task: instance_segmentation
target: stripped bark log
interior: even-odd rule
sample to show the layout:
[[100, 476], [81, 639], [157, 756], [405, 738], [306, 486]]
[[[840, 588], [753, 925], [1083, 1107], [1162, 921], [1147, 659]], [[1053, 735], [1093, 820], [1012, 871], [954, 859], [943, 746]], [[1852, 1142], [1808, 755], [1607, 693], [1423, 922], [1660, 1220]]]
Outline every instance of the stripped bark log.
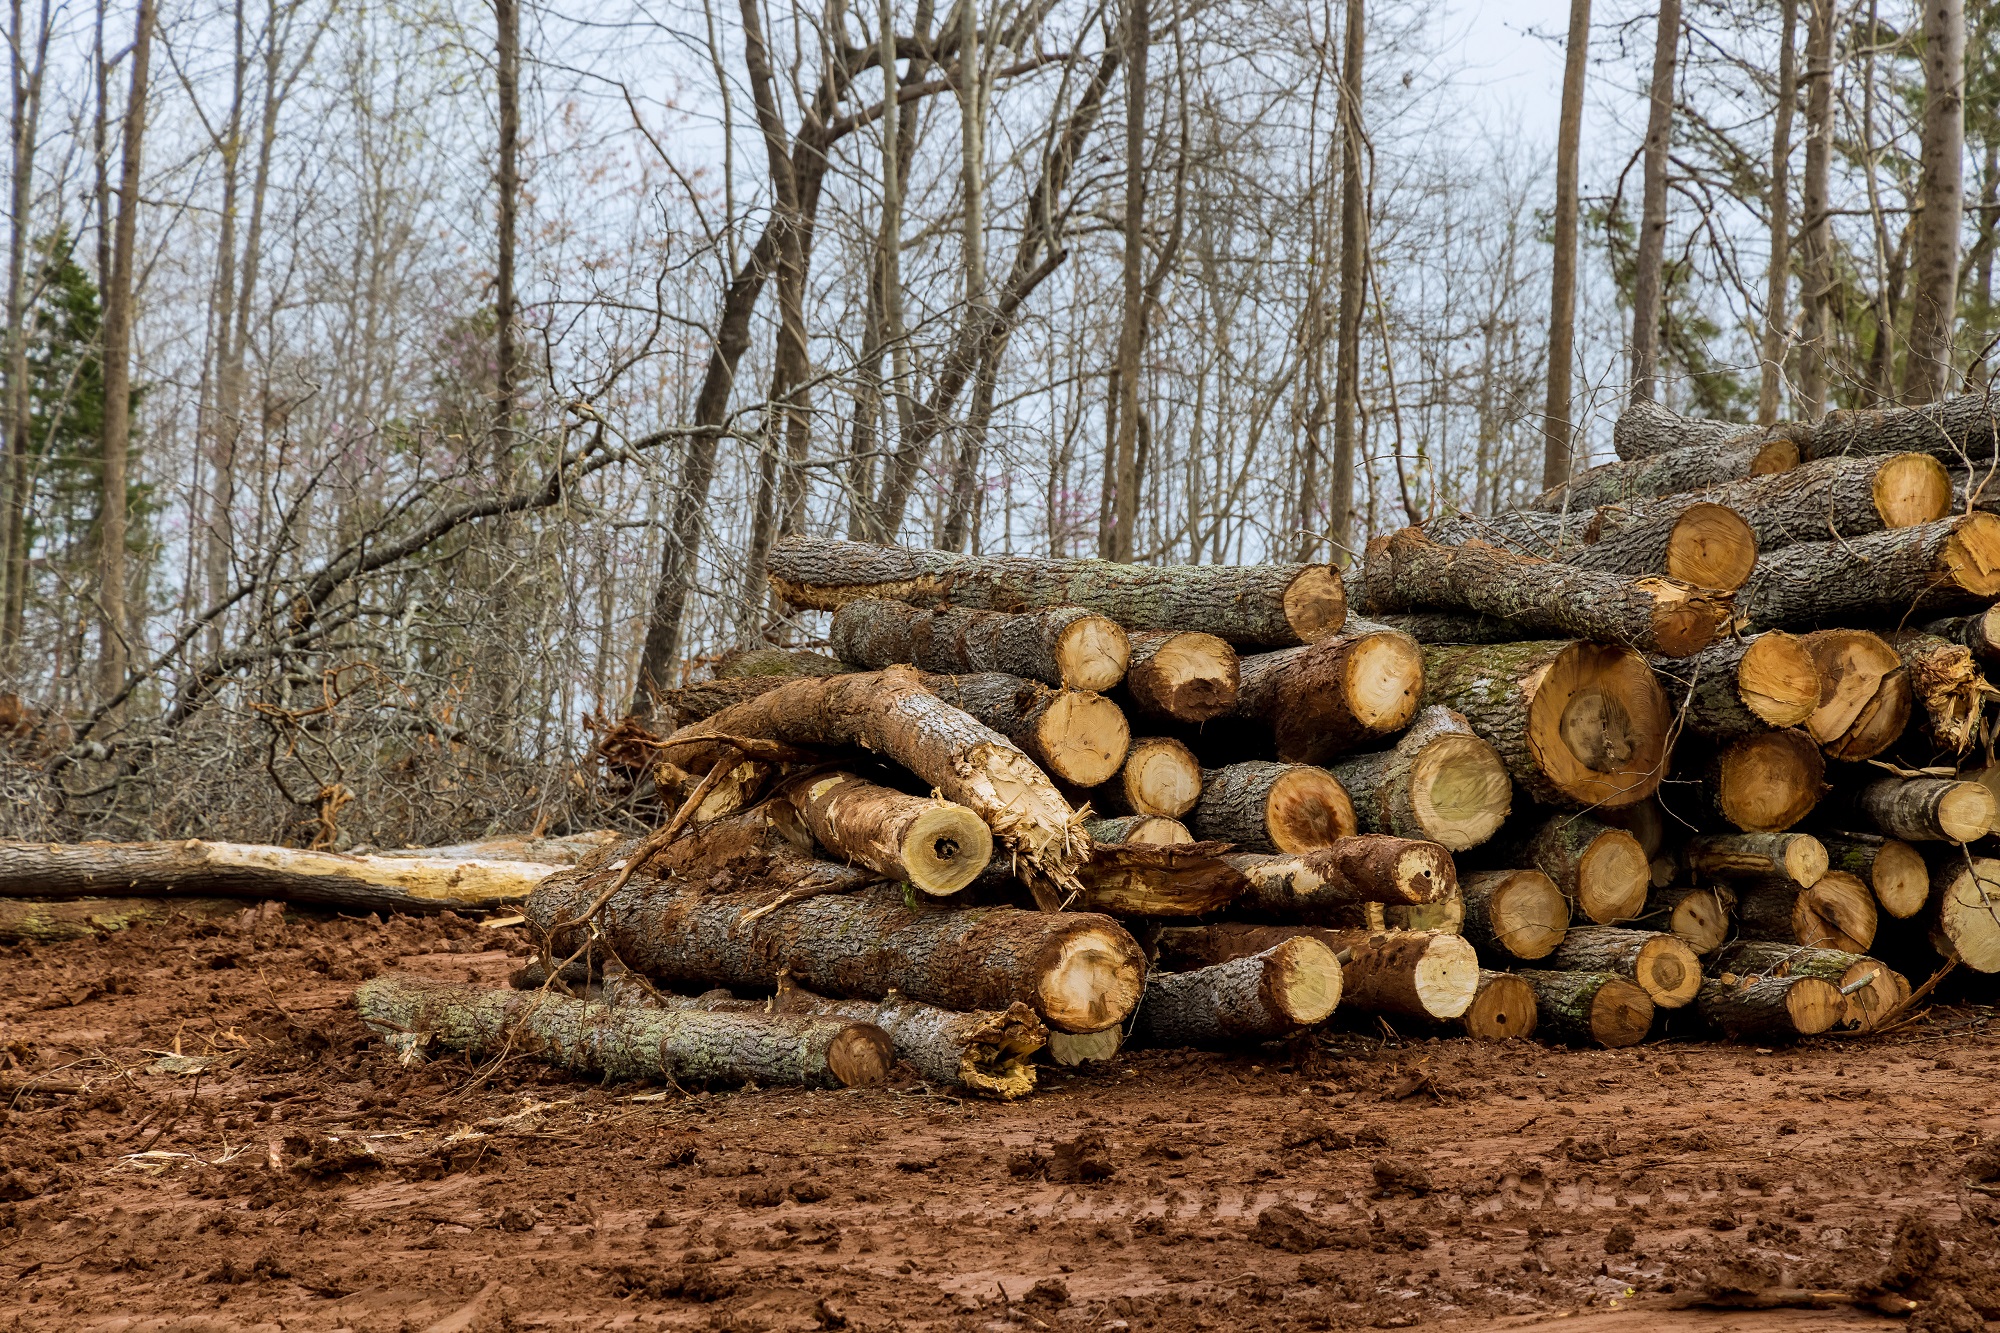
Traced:
[[1854, 875], [1870, 888], [1884, 916], [1903, 920], [1919, 914], [1930, 894], [1930, 871], [1922, 856], [1906, 842], [1873, 834], [1844, 832], [1820, 834], [1829, 859], [1829, 868]]
[[1538, 496], [1526, 507], [1547, 512], [1581, 512], [1601, 505], [1697, 490], [1746, 477], [1785, 472], [1801, 462], [1797, 443], [1784, 439], [1733, 444], [1725, 447], [1693, 446], [1669, 451], [1638, 460], [1603, 463]]
[[1701, 982], [1701, 967], [1693, 949], [1673, 933], [1598, 926], [1573, 927], [1558, 946], [1541, 964], [1559, 972], [1614, 973], [1636, 982], [1658, 1009], [1682, 1008], [1694, 1000]]
[[1131, 841], [1097, 846], [1078, 872], [1085, 890], [1076, 905], [1083, 910], [1130, 917], [1179, 917], [1208, 915], [1235, 902], [1247, 889], [1245, 877], [1220, 855], [1228, 849], [1225, 843], [1152, 844]]
[[928, 672], [958, 674], [1000, 672], [1068, 689], [1103, 693], [1125, 677], [1131, 647], [1125, 631], [1109, 618], [1075, 606], [1059, 606], [1020, 614], [953, 607], [921, 609], [885, 599], [871, 598], [845, 603], [833, 613], [829, 638], [839, 658], [869, 670], [906, 663]]
[[1179, 973], [1155, 973], [1150, 977], [1131, 1035], [1134, 1041], [1157, 1046], [1206, 1046], [1270, 1040], [1286, 1036], [1324, 1020], [1340, 1003], [1343, 971], [1332, 950], [1311, 936], [1293, 936], [1253, 955]]
[[1900, 738], [1912, 708], [1913, 692], [1899, 654], [1881, 637], [1863, 630], [1833, 629], [1802, 636], [1820, 674], [1820, 703], [1805, 723], [1805, 730], [1832, 758], [1851, 761], [1870, 759]]
[[1133, 712], [1144, 717], [1199, 724], [1227, 715], [1236, 705], [1239, 686], [1239, 657], [1227, 641], [1213, 634], [1164, 631], [1143, 631], [1130, 634], [1131, 658], [1124, 684], [1124, 697]]
[[1703, 785], [1715, 814], [1744, 832], [1772, 833], [1786, 830], [1812, 812], [1824, 789], [1825, 761], [1821, 750], [1807, 734], [1797, 730], [1759, 732], [1728, 743], [1709, 757]]
[[1282, 855], [1236, 854], [1223, 859], [1247, 881], [1237, 901], [1238, 909], [1290, 922], [1324, 921], [1328, 912], [1362, 903], [1427, 904], [1448, 899], [1458, 886], [1451, 855], [1437, 844], [1379, 835], [1359, 835], [1339, 839], [1331, 845], [1302, 853]]
[[1808, 888], [1830, 869], [1828, 849], [1815, 837], [1805, 833], [1743, 833], [1722, 835], [1702, 835], [1689, 839], [1684, 850], [1687, 867], [1694, 873], [1728, 879], [1759, 878], [1776, 875]]
[[1843, 872], [1830, 871], [1809, 888], [1781, 878], [1744, 882], [1738, 885], [1737, 919], [1743, 938], [1866, 953], [1875, 938], [1878, 918], [1873, 896], [1861, 881]]
[[783, 791], [821, 847], [839, 861], [864, 866], [890, 878], [905, 881], [927, 894], [944, 897], [967, 887], [990, 862], [993, 848], [991, 833], [976, 813], [955, 803], [906, 795], [849, 773], [833, 772], [793, 780]]
[[1538, 1010], [1538, 1030], [1543, 1036], [1570, 1043], [1620, 1048], [1641, 1042], [1650, 1031], [1656, 1007], [1643, 989], [1634, 982], [1617, 974], [1529, 970], [1518, 974], [1535, 992]]
[[1485, 843], [1504, 823], [1512, 805], [1512, 783], [1498, 754], [1461, 715], [1444, 707], [1425, 707], [1392, 750], [1345, 758], [1328, 766], [1351, 798], [1361, 831], [1430, 840], [1457, 852]]
[[1423, 690], [1423, 659], [1416, 641], [1396, 631], [1369, 629], [1344, 632], [1307, 646], [1241, 658], [1239, 692], [1233, 718], [1270, 734], [1275, 757], [1284, 763], [1317, 763], [1371, 744], [1404, 728], [1416, 710]]
[[1193, 808], [1201, 793], [1201, 766], [1192, 752], [1179, 740], [1166, 737], [1146, 737], [1133, 740], [1127, 750], [1125, 762], [1114, 779], [1090, 792], [1090, 802], [1097, 811], [1109, 815], [1147, 815], [1178, 819]]
[[1806, 722], [1820, 705], [1820, 673], [1804, 640], [1780, 630], [1745, 638], [1723, 640], [1686, 659], [1655, 657], [1650, 660], [1676, 716], [1692, 733], [1716, 739], [1731, 739], [1769, 729], [1791, 727]]
[[1978, 512], [1856, 538], [1798, 544], [1763, 554], [1749, 582], [1737, 595], [1736, 608], [1746, 623], [1757, 628], [1791, 628], [1877, 617], [1898, 621], [1917, 609], [1968, 610], [1986, 605], [2000, 595], [2000, 515]]
[[1942, 749], [1962, 755], [1977, 737], [1987, 701], [2000, 696], [1980, 670], [1969, 647], [1934, 635], [1913, 631], [1892, 632], [1887, 639], [1903, 659], [1915, 701], [1922, 709], [1931, 741]]
[[1325, 565], [1191, 566], [1137, 566], [1090, 560], [979, 556], [796, 537], [777, 543], [768, 561], [771, 581], [785, 601], [804, 608], [830, 610], [865, 597], [888, 598], [918, 606], [952, 606], [1015, 612], [1074, 605], [1105, 615], [1131, 630], [1210, 633], [1236, 644], [1277, 647], [1313, 642], [1336, 632], [1345, 618], [1345, 596], [1337, 573]]
[[1705, 981], [1696, 1003], [1701, 1019], [1734, 1040], [1785, 1041], [1826, 1032], [1842, 1019], [1847, 1007], [1836, 986], [1816, 977], [1738, 976], [1731, 975]]
[[1312, 766], [1256, 761], [1203, 771], [1201, 795], [1185, 821], [1198, 839], [1232, 842], [1248, 852], [1298, 852], [1331, 845], [1338, 839], [1353, 835], [1358, 828], [1352, 803], [1342, 786], [1326, 771]]
[[1571, 924], [1569, 901], [1548, 875], [1533, 869], [1504, 869], [1472, 873], [1459, 884], [1463, 911], [1461, 932], [1489, 957], [1530, 961], [1545, 958], [1560, 944]]

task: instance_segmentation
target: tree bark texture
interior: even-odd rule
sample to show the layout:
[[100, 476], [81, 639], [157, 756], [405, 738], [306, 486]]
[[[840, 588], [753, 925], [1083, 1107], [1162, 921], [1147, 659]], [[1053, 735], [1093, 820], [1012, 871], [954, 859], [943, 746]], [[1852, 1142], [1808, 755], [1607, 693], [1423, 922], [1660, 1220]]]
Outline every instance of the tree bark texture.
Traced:
[[92, 938], [145, 925], [160, 924], [176, 920], [207, 921], [236, 916], [246, 910], [244, 900], [233, 898], [193, 898], [118, 897], [112, 898], [85, 898], [49, 902], [0, 897], [0, 942], [47, 944]]
[[1813, 977], [1831, 984], [1841, 993], [1845, 1012], [1840, 1026], [1854, 1030], [1869, 1030], [1899, 1002], [1896, 975], [1884, 962], [1863, 955], [1844, 951], [1799, 947], [1760, 941], [1740, 941], [1724, 947], [1714, 960], [1717, 971], [1741, 976]]
[[1572, 923], [1569, 901], [1549, 876], [1533, 869], [1503, 869], [1472, 873], [1459, 884], [1464, 908], [1460, 931], [1488, 957], [1529, 961], [1546, 958], [1561, 942]]
[[1552, 239], [1553, 244], [1547, 382], [1544, 408], [1542, 485], [1546, 490], [1568, 481], [1572, 461], [1572, 376], [1575, 318], [1578, 215], [1578, 168], [1584, 87], [1591, 22], [1591, 0], [1571, 0], [1559, 117]]
[[1125, 815], [1085, 820], [1084, 829], [1096, 845], [1180, 846], [1193, 842], [1192, 834], [1176, 820], [1168, 817], [1145, 815]]
[[1557, 971], [1592, 973], [1613, 973], [1635, 981], [1658, 1009], [1682, 1008], [1693, 1001], [1701, 983], [1701, 967], [1694, 950], [1673, 933], [1600, 926], [1573, 927], [1543, 964]]
[[1791, 628], [1878, 618], [1898, 621], [1919, 609], [1964, 610], [1982, 607], [2000, 596], [2000, 515], [1979, 512], [1848, 540], [1797, 544], [1760, 556], [1755, 573], [1737, 597], [1737, 609], [1748, 624], [1761, 628]]
[[1337, 632], [1346, 618], [1346, 602], [1338, 574], [1323, 565], [1191, 566], [1133, 566], [1101, 561], [997, 556], [979, 557], [839, 541], [794, 538], [778, 544], [771, 557], [771, 579], [787, 601], [802, 608], [830, 610], [862, 597], [885, 597], [919, 606], [948, 605], [1019, 613], [1057, 606], [1077, 606], [1105, 615], [1132, 631], [1205, 632], [1242, 646], [1284, 647], [1313, 642]]
[[1055, 607], [1019, 614], [958, 608], [921, 609], [885, 599], [869, 598], [844, 604], [833, 613], [830, 641], [834, 652], [845, 661], [870, 670], [907, 663], [929, 672], [954, 673], [1002, 672], [1059, 687], [1099, 692], [1113, 688], [1124, 676], [1131, 649], [1124, 630], [1106, 617], [1075, 607]]
[[1986, 836], [2000, 814], [1991, 791], [1981, 783], [1929, 777], [1884, 777], [1869, 783], [1855, 794], [1855, 806], [1884, 836], [1908, 842], [1937, 841], [1964, 844]]
[[1329, 770], [1350, 795], [1360, 831], [1433, 841], [1456, 853], [1483, 844], [1501, 827], [1512, 807], [1512, 786], [1506, 767], [1493, 747], [1480, 737], [1462, 715], [1435, 705], [1423, 709], [1392, 750], [1345, 758], [1329, 765]]
[[1830, 165], [1835, 146], [1835, 127], [1833, 111], [1834, 53], [1839, 16], [1835, 0], [1807, 0], [1808, 18], [1805, 51], [1806, 127], [1801, 198], [1800, 234], [1801, 246], [1800, 283], [1801, 320], [1797, 414], [1807, 422], [1820, 423], [1826, 407], [1829, 362], [1828, 331], [1831, 300], [1835, 284], [1830, 206]]
[[1656, 1007], [1643, 989], [1631, 980], [1613, 973], [1527, 970], [1517, 974], [1534, 990], [1538, 1009], [1537, 1032], [1544, 1037], [1579, 1045], [1599, 1045], [1612, 1048], [1634, 1045], [1643, 1040], [1651, 1028]]
[[1903, 394], [1905, 402], [1920, 403], [1941, 399], [1957, 386], [1954, 350], [1960, 282], [1960, 235], [1962, 227], [1967, 24], [1964, 0], [1924, 0], [1921, 51], [1925, 78], [1918, 201], [1911, 298], [1912, 310]]
[[1653, 666], [1678, 721], [1696, 735], [1726, 740], [1805, 723], [1820, 705], [1821, 675], [1804, 641], [1780, 630], [1744, 638], [1725, 638], [1687, 659], [1652, 658]]
[[1808, 888], [1831, 868], [1827, 848], [1811, 834], [1778, 832], [1701, 835], [1687, 840], [1683, 857], [1689, 870], [1697, 874], [1725, 879], [1761, 878], [1778, 875]]
[[1622, 522], [1637, 521], [1697, 501], [1725, 506], [1745, 521], [1760, 551], [1766, 552], [1801, 543], [1862, 536], [1943, 519], [1954, 511], [1952, 475], [1938, 459], [1923, 453], [1822, 457], [1781, 473], [1753, 476], [1708, 487], [1685, 497], [1669, 496], [1629, 502], [1616, 508]]
[[1325, 770], [1305, 765], [1254, 761], [1203, 771], [1201, 795], [1187, 817], [1188, 826], [1198, 839], [1231, 842], [1250, 852], [1299, 852], [1327, 846], [1358, 831], [1354, 810], [1346, 791]]
[[1738, 444], [1684, 448], [1636, 460], [1609, 462], [1583, 472], [1564, 485], [1542, 493], [1526, 507], [1547, 512], [1581, 512], [1602, 506], [1697, 490], [1747, 477], [1786, 471], [1800, 462], [1799, 446], [1789, 439], [1778, 438]]
[[1151, 975], [1132, 1030], [1132, 1041], [1154, 1046], [1225, 1046], [1280, 1038], [1324, 1020], [1339, 1005], [1342, 988], [1342, 968], [1331, 948], [1309, 936], [1297, 935], [1256, 954], [1189, 971]]
[[1752, 425], [1683, 415], [1651, 400], [1629, 402], [1614, 422], [1612, 444], [1619, 461], [1635, 462], [1689, 449], [1739, 448], [1752, 444], [1761, 445], [1774, 439], [1794, 440], [1811, 435], [1809, 428], [1790, 424], [1774, 427], [1767, 424]]
[[1369, 630], [1340, 634], [1311, 645], [1242, 657], [1239, 693], [1233, 719], [1270, 732], [1276, 759], [1290, 763], [1319, 763], [1403, 730], [1416, 710], [1423, 688], [1423, 657], [1416, 641], [1396, 631]]
[[1970, 648], [1934, 635], [1904, 629], [1887, 637], [1904, 662], [1915, 701], [1922, 709], [1930, 741], [1942, 750], [1961, 755], [1974, 743], [1988, 700], [2000, 697], [2000, 690], [1996, 690], [1981, 671]]
[[2000, 665], [2000, 602], [1987, 608], [1965, 615], [1932, 622], [1921, 627], [1924, 632], [1966, 647], [1981, 664], [1988, 667]]
[[1238, 909], [1289, 922], [1326, 921], [1328, 912], [1362, 903], [1421, 904], [1443, 901], [1457, 890], [1457, 875], [1449, 853], [1437, 844], [1374, 834], [1341, 838], [1329, 846], [1301, 853], [1275, 855], [1240, 853], [1224, 858], [1248, 882], [1237, 901]]
[[1223, 854], [1228, 844], [1208, 842], [1149, 843], [1130, 841], [1099, 844], [1078, 871], [1085, 890], [1077, 905], [1080, 910], [1127, 917], [1152, 918], [1204, 916], [1236, 903], [1247, 888], [1244, 877]]
[[1341, 173], [1339, 261], [1333, 425], [1333, 469], [1327, 534], [1337, 557], [1353, 549], [1354, 536], [1357, 430], [1361, 406], [1361, 328], [1369, 278], [1368, 188], [1364, 173], [1369, 156], [1362, 114], [1366, 30], [1363, 0], [1345, 0], [1343, 54], [1338, 73], [1338, 110], [1340, 125]]
[[1797, 18], [1799, 0], [1782, 0], [1774, 124], [1766, 201], [1769, 241], [1760, 361], [1761, 369], [1757, 421], [1767, 428], [1778, 422], [1790, 329], [1787, 313], [1791, 273], [1792, 221], [1790, 181], [1793, 121], [1798, 101]]
[[1239, 657], [1227, 641], [1213, 634], [1141, 630], [1130, 635], [1130, 663], [1124, 683], [1124, 696], [1131, 711], [1146, 717], [1198, 724], [1228, 715], [1236, 706], [1240, 681]]
[[1642, 205], [1635, 261], [1630, 401], [1649, 401], [1657, 397], [1665, 260], [1665, 237], [1667, 222], [1667, 171], [1674, 114], [1677, 57], [1681, 36], [1681, 8], [1679, 0], [1662, 0], [1657, 15], [1647, 128], [1642, 150]]
[[1996, 416], [2000, 416], [2000, 400], [1987, 393], [1970, 393], [1951, 397], [1919, 406], [1848, 409], [1831, 412], [1813, 431], [1811, 451], [1813, 458], [1860, 454], [1928, 453], [1952, 465], [1995, 456]]
[[796, 779], [785, 787], [785, 794], [819, 845], [836, 860], [866, 867], [890, 879], [905, 881], [928, 894], [944, 897], [968, 886], [992, 860], [992, 833], [975, 812], [950, 802], [910, 796], [843, 771]]
[[1696, 1006], [1702, 1020], [1734, 1040], [1785, 1041], [1829, 1031], [1840, 1019], [1846, 1008], [1836, 986], [1818, 978], [1763, 976], [1730, 980], [1719, 978], [1704, 981]]

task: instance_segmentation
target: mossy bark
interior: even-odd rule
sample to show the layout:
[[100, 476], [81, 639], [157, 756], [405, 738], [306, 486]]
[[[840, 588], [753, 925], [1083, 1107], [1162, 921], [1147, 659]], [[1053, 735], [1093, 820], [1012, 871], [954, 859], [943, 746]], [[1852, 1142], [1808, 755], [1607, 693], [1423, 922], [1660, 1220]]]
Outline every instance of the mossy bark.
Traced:
[[1642, 1041], [1650, 1026], [1655, 1006], [1640, 987], [1627, 978], [1608, 972], [1528, 971], [1517, 973], [1535, 992], [1538, 1010], [1538, 1031], [1542, 1036], [1571, 1044], [1621, 1047]]

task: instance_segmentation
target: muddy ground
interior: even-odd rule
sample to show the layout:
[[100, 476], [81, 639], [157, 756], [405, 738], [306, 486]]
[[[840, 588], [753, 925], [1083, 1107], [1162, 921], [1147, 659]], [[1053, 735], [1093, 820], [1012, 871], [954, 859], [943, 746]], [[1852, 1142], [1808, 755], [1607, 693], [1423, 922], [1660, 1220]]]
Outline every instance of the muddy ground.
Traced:
[[967, 1101], [908, 1080], [882, 1090], [697, 1092], [583, 1084], [524, 1063], [482, 1069], [453, 1058], [405, 1068], [350, 1013], [353, 984], [381, 968], [500, 984], [525, 948], [516, 931], [447, 921], [290, 920], [252, 908], [232, 923], [151, 927], [98, 939], [0, 953], [0, 1328], [425, 1330], [447, 1333], [546, 1328], [887, 1329], [1487, 1328], [1799, 1330], [1890, 1325], [1871, 1309], [1728, 1312], [1677, 1308], [1719, 1293], [1778, 1287], [1895, 1289], [1929, 1300], [1913, 1323], [1934, 1333], [2000, 1318], [2000, 1227], [1994, 1078], [2000, 1033], [1988, 1008], [1941, 1006], [1894, 1036], [1768, 1050], [1668, 1040], [1614, 1053], [1345, 1033], [1246, 1054], [1136, 1053], [1088, 1074], [1050, 1073], [1039, 1095], [1011, 1105]]

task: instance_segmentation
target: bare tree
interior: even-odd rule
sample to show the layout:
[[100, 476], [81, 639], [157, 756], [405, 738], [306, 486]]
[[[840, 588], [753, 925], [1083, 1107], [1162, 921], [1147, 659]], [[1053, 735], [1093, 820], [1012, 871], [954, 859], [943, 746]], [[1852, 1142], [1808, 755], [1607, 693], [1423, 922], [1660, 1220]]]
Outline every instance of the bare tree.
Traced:
[[1768, 193], [1769, 249], [1758, 406], [1758, 423], [1767, 425], [1776, 423], [1780, 409], [1786, 346], [1789, 338], [1788, 301], [1790, 281], [1791, 216], [1789, 186], [1792, 123], [1797, 96], [1796, 32], [1798, 0], [1781, 0], [1781, 24], [1776, 106]]
[[28, 30], [22, 0], [10, 0], [8, 11], [10, 98], [9, 143], [10, 159], [6, 337], [5, 455], [0, 464], [0, 665], [8, 664], [21, 637], [26, 575], [30, 435], [33, 429], [29, 372], [30, 302], [29, 252], [36, 157], [39, 145], [42, 96], [52, 28], [50, 4], [43, 0], [34, 29]]
[[1829, 307], [1834, 283], [1830, 205], [1830, 173], [1833, 145], [1833, 60], [1836, 19], [1835, 0], [1809, 0], [1806, 52], [1806, 143], [1801, 198], [1802, 261], [1801, 268], [1802, 331], [1800, 349], [1799, 416], [1816, 422], [1826, 411], [1829, 355]]
[[1146, 185], [1145, 178], [1147, 59], [1151, 36], [1149, 0], [1127, 0], [1125, 21], [1126, 85], [1125, 190], [1121, 266], [1122, 298], [1118, 344], [1109, 397], [1113, 410], [1114, 431], [1108, 442], [1110, 458], [1104, 474], [1098, 553], [1104, 559], [1130, 561], [1139, 506], [1139, 458], [1141, 360], [1145, 338], [1144, 273]]
[[520, 0], [494, 0], [496, 31], [496, 95], [498, 118], [495, 321], [496, 325], [495, 398], [493, 420], [493, 452], [498, 466], [509, 452], [508, 433], [513, 429], [518, 385], [516, 266], [517, 222], [519, 194], [520, 82]]
[[1578, 211], [1578, 163], [1585, 77], [1591, 26], [1591, 0], [1571, 0], [1557, 146], [1555, 211], [1552, 221], [1553, 245], [1547, 385], [1543, 427], [1544, 443], [1541, 483], [1546, 489], [1567, 482], [1572, 464], [1572, 374], [1575, 322]]
[[1363, 63], [1365, 49], [1364, 0], [1347, 0], [1339, 97], [1342, 162], [1340, 248], [1340, 289], [1338, 298], [1329, 537], [1332, 558], [1344, 565], [1354, 553], [1354, 489], [1361, 376], [1360, 335], [1366, 300], [1367, 197], [1364, 176], [1365, 143], [1361, 111]]
[[1919, 404], [1946, 395], [1952, 387], [1962, 217], [1966, 32], [1963, 0], [1925, 0], [1923, 15], [1923, 58], [1925, 81], [1919, 210], [1916, 220], [1912, 313], [1903, 397]]
[[1643, 195], [1632, 300], [1633, 319], [1630, 396], [1634, 402], [1655, 400], [1658, 391], [1659, 349], [1667, 219], [1667, 172], [1673, 121], [1676, 69], [1681, 33], [1680, 0], [1661, 0], [1650, 84], [1650, 104], [1643, 154]]

